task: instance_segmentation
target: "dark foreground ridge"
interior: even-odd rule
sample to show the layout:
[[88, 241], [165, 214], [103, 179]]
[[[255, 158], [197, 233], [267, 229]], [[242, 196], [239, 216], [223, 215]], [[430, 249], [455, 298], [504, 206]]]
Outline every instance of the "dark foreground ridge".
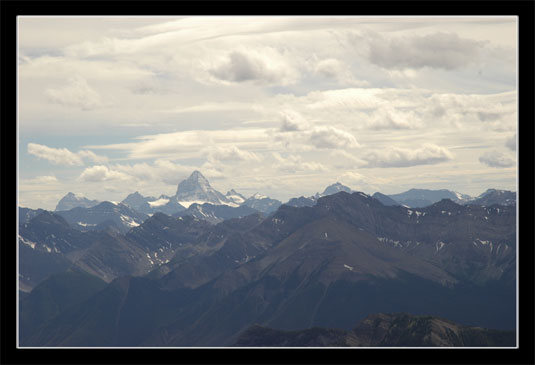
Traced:
[[305, 330], [287, 331], [273, 329], [255, 324], [245, 331], [241, 335], [233, 346], [240, 347], [511, 347], [515, 346], [515, 332], [463, 326], [450, 321], [430, 316], [416, 316], [404, 313], [388, 314], [381, 313], [368, 316], [363, 320], [351, 331], [321, 328], [317, 327]]

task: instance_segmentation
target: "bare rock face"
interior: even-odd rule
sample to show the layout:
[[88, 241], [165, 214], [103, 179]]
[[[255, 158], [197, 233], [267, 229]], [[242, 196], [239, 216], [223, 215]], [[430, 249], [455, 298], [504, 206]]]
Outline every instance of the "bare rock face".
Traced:
[[404, 313], [388, 314], [381, 313], [368, 316], [356, 326], [353, 332], [360, 341], [361, 346], [416, 347], [464, 347], [515, 346], [515, 331], [501, 331], [475, 327], [462, 326], [451, 321], [431, 316], [416, 316]]
[[335, 194], [341, 191], [347, 192], [348, 193], [352, 193], [352, 190], [348, 187], [338, 182], [335, 183], [325, 188], [324, 192], [320, 196], [325, 196]]
[[336, 329], [316, 328], [294, 331], [283, 331], [257, 325], [251, 326], [240, 335], [234, 345], [241, 347], [391, 347], [474, 347], [515, 346], [515, 331], [501, 331], [475, 327], [462, 326], [453, 322], [432, 316], [416, 316], [404, 313], [387, 314], [379, 313], [368, 316], [357, 325], [353, 331], [347, 331]]
[[58, 211], [64, 211], [72, 209], [77, 207], [90, 208], [100, 203], [98, 200], [90, 200], [86, 198], [81, 196], [77, 196], [76, 194], [70, 192], [64, 196], [58, 203], [55, 210]]
[[504, 205], [508, 206], [516, 204], [516, 193], [511, 191], [493, 189], [489, 189], [474, 200], [469, 202], [469, 204], [474, 204], [486, 206], [490, 206], [498, 204], [500, 205]]
[[194, 203], [202, 204], [205, 203], [210, 203], [218, 205], [224, 204], [226, 205], [237, 206], [237, 204], [233, 202], [223, 195], [223, 194], [212, 188], [207, 179], [198, 171], [194, 171], [189, 178], [179, 183], [175, 197], [180, 204], [187, 208]]

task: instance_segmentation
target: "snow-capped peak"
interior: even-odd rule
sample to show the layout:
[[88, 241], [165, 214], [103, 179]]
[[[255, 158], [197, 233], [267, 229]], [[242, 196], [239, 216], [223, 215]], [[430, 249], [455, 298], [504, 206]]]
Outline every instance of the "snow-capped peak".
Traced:
[[251, 198], [252, 199], [256, 199], [260, 200], [263, 199], [268, 198], [268, 197], [259, 193], [255, 193]]
[[180, 204], [186, 207], [194, 203], [209, 203], [217, 205], [225, 204], [230, 205], [234, 203], [222, 194], [213, 188], [211, 186], [208, 181], [200, 172], [196, 170], [188, 178], [179, 183], [175, 197]]
[[233, 202], [239, 205], [243, 203], [246, 200], [244, 196], [238, 193], [233, 189], [232, 189], [224, 196]]

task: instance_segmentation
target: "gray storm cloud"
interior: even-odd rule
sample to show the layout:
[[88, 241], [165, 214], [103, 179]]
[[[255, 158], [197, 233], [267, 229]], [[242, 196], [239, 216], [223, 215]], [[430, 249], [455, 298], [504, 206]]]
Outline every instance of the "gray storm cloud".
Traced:
[[211, 75], [220, 80], [234, 82], [238, 83], [242, 82], [253, 81], [260, 83], [266, 83], [268, 84], [275, 83], [286, 84], [294, 78], [293, 71], [290, 66], [270, 59], [274, 54], [267, 55], [264, 59], [257, 55], [236, 51], [229, 53], [228, 61], [209, 71]]
[[441, 163], [453, 159], [452, 155], [446, 148], [431, 144], [425, 144], [420, 148], [412, 150], [408, 149], [393, 147], [382, 151], [372, 152], [366, 155], [364, 159], [367, 163], [366, 167], [379, 167], [383, 168], [392, 167], [407, 167], [419, 165], [425, 165]]
[[506, 140], [505, 146], [511, 150], [514, 151], [516, 151], [516, 141], [517, 137], [516, 132], [515, 134]]
[[501, 153], [497, 151], [492, 151], [484, 154], [480, 156], [479, 161], [484, 164], [490, 167], [501, 168], [512, 167], [516, 163], [512, 159]]
[[461, 38], [455, 34], [438, 32], [440, 33], [436, 33], [412, 38], [387, 38], [376, 34], [369, 39], [369, 61], [377, 65], [389, 69], [404, 69], [408, 68], [419, 69], [424, 67], [439, 68], [449, 70], [457, 69], [470, 64], [476, 61], [483, 43], [469, 39]]

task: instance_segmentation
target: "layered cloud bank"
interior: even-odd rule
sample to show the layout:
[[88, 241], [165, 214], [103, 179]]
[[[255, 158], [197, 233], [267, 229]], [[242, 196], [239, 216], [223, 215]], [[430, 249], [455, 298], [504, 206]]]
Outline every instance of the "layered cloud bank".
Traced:
[[[284, 200], [297, 194], [310, 193], [343, 177], [354, 189], [395, 193], [411, 187], [450, 188], [476, 195], [490, 187], [516, 190], [517, 110], [516, 73], [516, 19], [511, 17], [443, 18], [312, 17], [50, 18], [19, 18], [19, 115], [21, 202], [29, 206], [39, 206], [49, 198], [50, 203], [77, 185], [101, 200], [122, 198], [121, 183], [147, 194], [164, 191], [197, 169], [221, 184], [220, 189], [247, 187]], [[43, 181], [38, 190], [35, 181]]]

